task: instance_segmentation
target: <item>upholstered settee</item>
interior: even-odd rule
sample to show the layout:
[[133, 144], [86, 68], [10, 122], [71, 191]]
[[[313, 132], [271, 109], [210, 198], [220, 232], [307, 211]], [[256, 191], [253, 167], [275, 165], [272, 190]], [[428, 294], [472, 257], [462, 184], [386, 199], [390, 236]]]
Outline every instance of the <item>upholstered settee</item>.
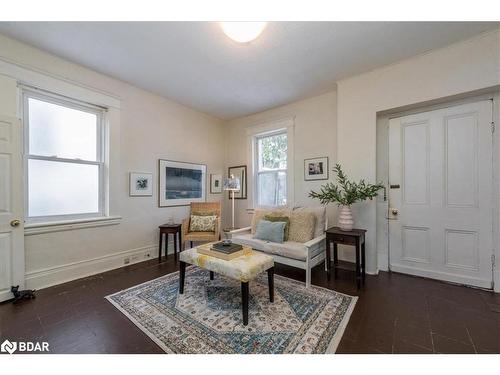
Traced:
[[[255, 250], [263, 252], [272, 256], [276, 262], [306, 270], [306, 287], [309, 287], [311, 282], [311, 269], [315, 266], [323, 262], [325, 258], [325, 250], [326, 242], [324, 233], [327, 228], [327, 220], [325, 207], [297, 207], [292, 209], [286, 208], [275, 209], [271, 208], [259, 208], [255, 209], [252, 220], [252, 226], [231, 231], [228, 235], [234, 243], [250, 246]], [[290, 239], [282, 243], [271, 242], [255, 238], [255, 230], [259, 221], [263, 219], [266, 215], [273, 216], [284, 216], [290, 219], [289, 235]], [[310, 220], [310, 216], [314, 217], [313, 221], [312, 238], [302, 242], [308, 235], [304, 236], [304, 229], [307, 233], [307, 225], [301, 222], [304, 217]], [[309, 226], [312, 221], [308, 220]]]

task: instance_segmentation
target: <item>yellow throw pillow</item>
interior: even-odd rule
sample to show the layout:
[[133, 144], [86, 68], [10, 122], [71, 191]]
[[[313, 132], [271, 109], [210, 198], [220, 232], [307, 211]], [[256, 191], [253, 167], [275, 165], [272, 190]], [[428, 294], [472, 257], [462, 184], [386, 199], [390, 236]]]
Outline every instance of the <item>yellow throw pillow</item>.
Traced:
[[289, 241], [304, 243], [313, 239], [316, 221], [316, 218], [314, 214], [309, 212], [293, 211], [290, 216]]
[[282, 209], [276, 208], [277, 209], [261, 208], [256, 208], [253, 215], [252, 219], [251, 228], [251, 233], [255, 235], [257, 225], [260, 220], [264, 219], [265, 216], [268, 215], [272, 216], [277, 217], [289, 216], [290, 210], [285, 208], [286, 209]]

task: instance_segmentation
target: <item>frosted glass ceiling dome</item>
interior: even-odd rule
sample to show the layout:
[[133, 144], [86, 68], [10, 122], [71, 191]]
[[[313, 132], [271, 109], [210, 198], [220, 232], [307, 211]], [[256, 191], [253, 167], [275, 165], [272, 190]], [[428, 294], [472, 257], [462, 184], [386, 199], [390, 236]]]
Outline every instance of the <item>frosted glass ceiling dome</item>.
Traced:
[[257, 38], [262, 32], [265, 28], [268, 22], [220, 22], [221, 26], [225, 34], [230, 38], [240, 43], [247, 43]]

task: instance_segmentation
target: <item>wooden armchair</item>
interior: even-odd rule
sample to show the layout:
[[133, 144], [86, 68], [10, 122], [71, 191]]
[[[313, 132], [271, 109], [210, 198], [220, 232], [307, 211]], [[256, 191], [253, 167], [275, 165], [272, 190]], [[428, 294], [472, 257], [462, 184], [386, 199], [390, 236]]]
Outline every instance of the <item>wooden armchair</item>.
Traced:
[[[221, 236], [220, 234], [221, 230], [221, 202], [192, 202], [190, 205], [190, 216], [182, 221], [182, 241], [181, 248], [185, 250], [185, 242], [190, 241], [191, 248], [193, 246], [193, 242], [211, 242], [220, 240]], [[197, 214], [195, 213], [204, 214], [212, 214], [218, 217], [217, 218], [214, 232], [189, 232], [191, 214]]]

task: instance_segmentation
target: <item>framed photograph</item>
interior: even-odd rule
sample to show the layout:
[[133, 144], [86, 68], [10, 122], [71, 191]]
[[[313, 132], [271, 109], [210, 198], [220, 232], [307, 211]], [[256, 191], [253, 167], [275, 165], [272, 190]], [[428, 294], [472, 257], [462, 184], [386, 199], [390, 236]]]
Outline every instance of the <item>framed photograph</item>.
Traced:
[[[239, 178], [241, 187], [240, 191], [235, 191], [234, 198], [237, 199], [247, 199], [247, 169], [246, 165], [244, 166], [239, 166], [229, 167], [228, 170], [228, 176], [234, 175], [234, 177]], [[229, 193], [229, 197], [231, 198], [231, 192], [227, 192]]]
[[317, 157], [319, 158], [304, 159], [304, 177], [305, 181], [326, 180], [329, 178], [329, 174], [328, 169], [329, 169], [328, 162], [328, 157]]
[[180, 206], [188, 205], [192, 202], [204, 202], [206, 199], [206, 165], [159, 159], [159, 207]]
[[210, 177], [210, 194], [218, 194], [222, 193], [223, 186], [221, 185], [223, 184], [222, 179], [222, 175], [220, 174], [211, 174]]
[[153, 192], [152, 188], [153, 180], [153, 173], [130, 172], [129, 177], [129, 196], [152, 196]]

